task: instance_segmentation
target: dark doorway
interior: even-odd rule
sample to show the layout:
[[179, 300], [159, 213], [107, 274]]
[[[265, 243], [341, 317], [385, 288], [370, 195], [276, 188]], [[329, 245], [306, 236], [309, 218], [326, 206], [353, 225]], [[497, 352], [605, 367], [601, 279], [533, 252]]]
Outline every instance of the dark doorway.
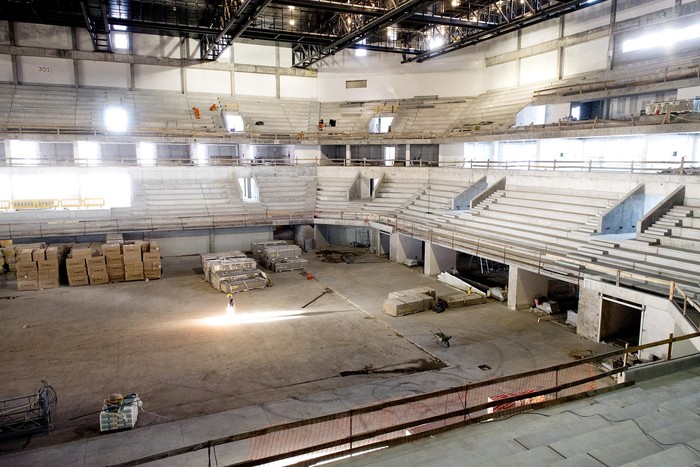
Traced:
[[642, 315], [642, 306], [614, 298], [604, 296], [602, 300], [600, 328], [600, 335], [599, 339], [601, 342], [616, 343], [620, 345], [628, 344], [631, 346], [639, 345], [639, 338], [641, 329]]
[[604, 116], [604, 100], [595, 100], [597, 101], [579, 102], [571, 102], [571, 117], [576, 120], [582, 121], [587, 120], [592, 120], [596, 118], [602, 119]]

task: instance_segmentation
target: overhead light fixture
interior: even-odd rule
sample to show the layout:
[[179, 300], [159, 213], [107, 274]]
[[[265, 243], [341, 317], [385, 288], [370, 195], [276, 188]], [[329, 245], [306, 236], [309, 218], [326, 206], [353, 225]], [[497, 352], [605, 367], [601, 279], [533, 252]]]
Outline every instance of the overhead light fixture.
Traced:
[[294, 19], [290, 19], [289, 22], [290, 25], [295, 25], [295, 21]]
[[109, 107], [105, 110], [104, 121], [107, 130], [113, 132], [126, 132], [128, 128], [128, 115], [126, 111], [123, 107], [113, 106], [114, 107]]

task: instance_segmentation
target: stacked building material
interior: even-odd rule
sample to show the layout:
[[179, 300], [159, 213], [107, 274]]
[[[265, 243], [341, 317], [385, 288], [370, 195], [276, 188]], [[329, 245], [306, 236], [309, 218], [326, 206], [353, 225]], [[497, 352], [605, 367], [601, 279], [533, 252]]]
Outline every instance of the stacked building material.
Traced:
[[248, 258], [239, 251], [227, 251], [227, 252], [208, 254], [202, 255], [202, 265], [206, 280], [216, 289], [226, 293], [233, 293], [262, 288], [268, 286], [268, 278], [264, 273], [256, 268], [257, 264], [255, 260]]
[[387, 300], [383, 304], [384, 311], [391, 316], [402, 316], [428, 310], [432, 308], [436, 297], [436, 290], [426, 287], [419, 287], [417, 288], [394, 292], [389, 293]]
[[146, 279], [157, 279], [161, 277], [161, 272], [162, 268], [161, 257], [158, 244], [154, 242], [150, 242], [148, 245], [148, 251], [142, 253], [143, 261], [144, 275]]
[[87, 259], [92, 257], [92, 250], [88, 248], [79, 245], [75, 245], [71, 250], [66, 261], [66, 267], [68, 280], [70, 287], [89, 285], [89, 280], [86, 261]]
[[94, 285], [107, 284], [109, 281], [105, 258], [104, 256], [94, 256], [86, 259], [87, 271], [90, 285]]
[[123, 245], [123, 253], [125, 272], [125, 280], [128, 281], [144, 280], [144, 275], [141, 245], [131, 244], [129, 245]]
[[253, 255], [256, 260], [261, 261], [262, 256], [264, 248], [270, 246], [275, 246], [279, 245], [283, 246], [285, 245], [289, 245], [289, 242], [282, 240], [270, 240], [272, 241], [254, 242], [251, 244], [251, 248]]
[[123, 255], [121, 250], [122, 245], [118, 243], [103, 244], [101, 250], [105, 259], [108, 278], [110, 282], [119, 282], [125, 280], [125, 271]]
[[300, 258], [301, 254], [301, 249], [295, 245], [286, 244], [282, 245], [269, 245], [264, 247], [260, 256], [260, 260], [263, 266], [275, 272], [280, 272], [303, 269], [308, 265], [308, 261], [304, 259]]
[[446, 295], [442, 295], [437, 298], [445, 302], [448, 308], [455, 308], [473, 305], [481, 304], [486, 302], [486, 298], [480, 294], [472, 293], [459, 292]]

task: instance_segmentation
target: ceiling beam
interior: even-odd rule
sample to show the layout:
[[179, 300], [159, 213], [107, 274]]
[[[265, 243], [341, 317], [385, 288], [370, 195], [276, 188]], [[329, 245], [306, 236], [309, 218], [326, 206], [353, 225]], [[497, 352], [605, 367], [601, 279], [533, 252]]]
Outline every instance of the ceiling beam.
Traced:
[[485, 31], [481, 31], [463, 36], [458, 40], [402, 61], [404, 63], [415, 61], [419, 63], [469, 46], [475, 45], [479, 43], [514, 31], [585, 8], [605, 2], [606, 0], [561, 0], [557, 5], [535, 11], [534, 14], [519, 17]]
[[233, 41], [241, 35], [257, 16], [272, 0], [246, 0], [243, 4], [232, 16], [232, 18], [213, 40], [208, 36], [203, 37], [200, 42], [201, 54], [201, 59], [217, 59], [226, 47], [230, 46]]
[[357, 43], [371, 33], [382, 29], [390, 25], [403, 20], [414, 13], [414, 12], [428, 4], [432, 3], [436, 0], [407, 0], [392, 10], [378, 18], [374, 19], [358, 29], [346, 35], [318, 52], [306, 57], [299, 63], [292, 64], [296, 67], [305, 68], [318, 61], [328, 56], [336, 53]]
[[[318, 10], [362, 15], [366, 16], [379, 17], [392, 10], [384, 8], [331, 1], [303, 0], [273, 0], [275, 4], [306, 8], [313, 10]], [[421, 24], [431, 24], [446, 25], [462, 27], [471, 27], [481, 29], [488, 29], [485, 25], [455, 17], [414, 13], [405, 19], [405, 21]]]

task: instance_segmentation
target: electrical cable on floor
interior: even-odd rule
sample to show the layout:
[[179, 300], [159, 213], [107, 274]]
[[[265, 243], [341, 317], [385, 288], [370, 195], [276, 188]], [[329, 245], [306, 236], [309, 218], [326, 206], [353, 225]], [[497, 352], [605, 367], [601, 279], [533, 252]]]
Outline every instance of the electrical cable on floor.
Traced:
[[174, 419], [159, 415], [152, 412], [146, 411], [141, 405], [140, 410], [141, 408], [141, 412], [149, 414], [169, 421], [174, 421]]
[[[567, 413], [567, 412], [581, 418], [599, 417], [610, 423], [619, 423], [628, 421], [632, 421], [646, 437], [661, 446], [676, 446], [681, 445], [686, 447], [696, 456], [700, 457], [700, 450], [684, 442], [670, 443], [664, 443], [658, 440], [644, 430], [635, 419], [630, 418], [617, 420], [610, 419], [604, 415], [600, 414], [582, 415], [568, 409], [558, 413], [560, 414]], [[480, 423], [504, 421], [519, 415], [538, 415], [550, 418], [553, 415], [537, 412], [519, 412], [506, 417], [500, 418], [494, 420], [478, 422]]]
[[610, 423], [619, 423], [629, 421], [633, 422], [645, 436], [654, 442], [661, 446], [675, 446], [682, 445], [686, 447], [694, 454], [700, 458], [700, 450], [684, 442], [670, 443], [665, 443], [658, 440], [644, 430], [635, 419], [631, 418], [616, 420], [611, 419], [605, 415], [599, 414], [583, 415], [567, 409], [559, 413], [564, 413], [568, 412], [578, 417], [583, 418], [588, 418], [592, 417], [597, 416], [605, 420]]

